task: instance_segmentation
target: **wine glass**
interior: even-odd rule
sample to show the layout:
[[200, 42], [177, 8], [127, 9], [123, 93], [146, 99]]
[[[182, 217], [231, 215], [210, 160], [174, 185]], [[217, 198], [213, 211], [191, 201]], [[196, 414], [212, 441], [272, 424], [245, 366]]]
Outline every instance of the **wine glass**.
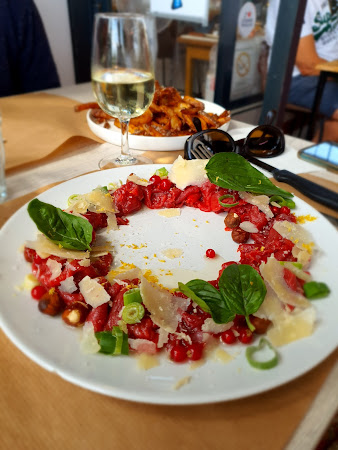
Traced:
[[99, 13], [95, 15], [92, 50], [91, 73], [93, 90], [99, 105], [107, 114], [119, 120], [121, 131], [121, 154], [117, 157], [104, 158], [99, 163], [100, 168], [120, 167], [126, 165], [152, 163], [150, 159], [140, 156], [134, 157], [130, 152], [128, 142], [128, 131], [130, 119], [142, 115], [149, 107], [153, 99], [155, 88], [153, 63], [147, 35], [147, 28], [145, 24], [145, 17], [139, 14], [119, 13]]

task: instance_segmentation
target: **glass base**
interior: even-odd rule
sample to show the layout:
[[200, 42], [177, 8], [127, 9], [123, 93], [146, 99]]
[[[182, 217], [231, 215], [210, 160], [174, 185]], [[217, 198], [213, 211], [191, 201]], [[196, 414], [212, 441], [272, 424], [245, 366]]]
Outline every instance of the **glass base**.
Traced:
[[102, 170], [110, 169], [112, 168], [130, 166], [134, 165], [153, 164], [152, 160], [143, 156], [137, 156], [137, 157], [133, 155], [127, 156], [121, 155], [117, 157], [116, 158], [106, 157], [100, 160], [99, 163], [99, 168]]

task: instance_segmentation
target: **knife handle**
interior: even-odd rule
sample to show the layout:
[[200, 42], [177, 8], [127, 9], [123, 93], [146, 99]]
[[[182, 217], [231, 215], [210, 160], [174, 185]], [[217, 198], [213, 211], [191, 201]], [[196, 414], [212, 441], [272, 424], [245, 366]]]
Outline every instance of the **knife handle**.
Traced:
[[338, 195], [337, 193], [306, 179], [286, 170], [273, 170], [273, 176], [277, 181], [286, 183], [292, 186], [302, 193], [306, 196], [336, 211], [338, 210]]

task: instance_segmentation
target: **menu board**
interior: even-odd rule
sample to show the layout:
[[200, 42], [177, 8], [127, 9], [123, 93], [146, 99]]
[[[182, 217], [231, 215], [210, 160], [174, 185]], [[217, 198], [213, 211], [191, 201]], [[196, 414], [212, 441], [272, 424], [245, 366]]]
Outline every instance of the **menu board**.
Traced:
[[204, 26], [208, 26], [209, 6], [209, 0], [150, 0], [150, 13], [155, 16], [160, 17], [198, 23], [202, 24]]

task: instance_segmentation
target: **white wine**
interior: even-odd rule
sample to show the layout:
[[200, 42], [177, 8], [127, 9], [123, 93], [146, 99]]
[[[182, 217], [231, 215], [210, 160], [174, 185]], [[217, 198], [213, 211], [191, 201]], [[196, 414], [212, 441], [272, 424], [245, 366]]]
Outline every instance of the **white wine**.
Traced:
[[104, 69], [93, 74], [92, 79], [93, 89], [98, 102], [101, 108], [108, 114], [121, 120], [137, 117], [143, 114], [148, 108], [152, 101], [154, 93], [154, 77], [152, 73], [131, 69]]

